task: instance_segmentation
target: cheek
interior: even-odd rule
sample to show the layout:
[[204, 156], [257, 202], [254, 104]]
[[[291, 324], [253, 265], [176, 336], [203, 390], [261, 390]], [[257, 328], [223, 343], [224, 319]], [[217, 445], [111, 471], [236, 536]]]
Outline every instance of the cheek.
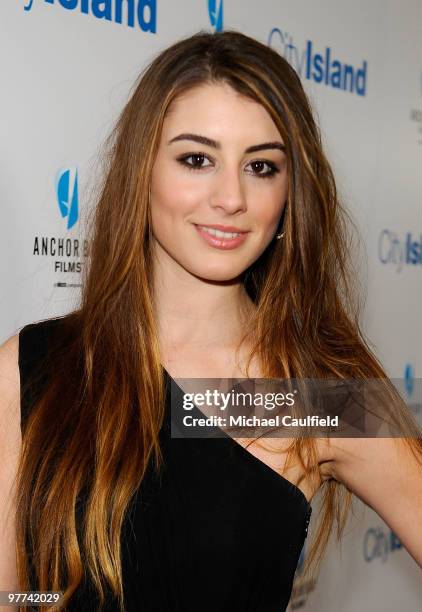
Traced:
[[155, 237], [160, 240], [165, 240], [169, 238], [174, 231], [175, 221], [177, 217], [177, 203], [175, 195], [167, 192], [165, 189], [161, 189], [153, 195], [151, 205], [151, 214], [152, 230]]
[[155, 191], [152, 191], [151, 212], [152, 231], [155, 237], [167, 244], [169, 247], [171, 243], [180, 244], [188, 223], [197, 216], [195, 213], [197, 199], [193, 193], [180, 180], [172, 182], [170, 181], [159, 185]]
[[184, 195], [183, 186], [176, 176], [169, 176], [168, 170], [164, 173], [161, 173], [161, 176], [166, 178], [160, 178], [159, 172], [153, 177], [151, 189], [151, 216], [154, 230], [157, 230], [162, 225], [173, 219], [186, 201]]
[[274, 229], [278, 224], [285, 205], [286, 198], [283, 193], [281, 197], [279, 192], [276, 196], [269, 196], [264, 206], [259, 206], [254, 211], [254, 220], [256, 227], [260, 228], [265, 234], [271, 234]]
[[288, 191], [288, 179], [286, 170], [283, 169], [280, 176], [273, 180], [271, 179], [261, 179], [265, 186], [254, 184], [255, 192], [250, 194], [250, 202], [254, 203], [253, 210], [254, 223], [263, 230], [267, 229], [269, 234], [277, 226], [287, 201]]
[[183, 172], [177, 164], [167, 161], [156, 164], [152, 177], [151, 195], [152, 199], [151, 206], [152, 215], [156, 217], [160, 214], [168, 216], [173, 216], [175, 219], [188, 213], [192, 210], [199, 197], [198, 188], [192, 181], [192, 179], [187, 172]]
[[286, 205], [288, 193], [288, 182], [286, 177], [281, 186], [276, 191], [271, 199], [271, 205], [269, 211], [270, 221], [268, 222], [278, 225], [281, 216]]

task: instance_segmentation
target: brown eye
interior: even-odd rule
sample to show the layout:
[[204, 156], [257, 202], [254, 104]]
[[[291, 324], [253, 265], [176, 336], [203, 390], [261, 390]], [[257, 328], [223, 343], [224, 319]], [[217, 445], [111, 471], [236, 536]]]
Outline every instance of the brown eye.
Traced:
[[[278, 169], [272, 162], [261, 160], [256, 160], [258, 161], [251, 162], [251, 164], [257, 172], [253, 172], [256, 176], [264, 178], [269, 178], [273, 176], [280, 171]], [[262, 172], [262, 169], [266, 166], [270, 169], [265, 172]]]
[[254, 167], [258, 172], [258, 173], [262, 173], [260, 171], [262, 170], [265, 164], [261, 161], [256, 161], [258, 162], [253, 162], [252, 164]]
[[[200, 170], [204, 168], [209, 167], [212, 163], [205, 165], [203, 164], [204, 160], [210, 161], [209, 157], [202, 153], [194, 152], [183, 156], [177, 159], [178, 162], [190, 170]], [[253, 166], [253, 170], [252, 174], [260, 178], [270, 178], [280, 171], [275, 164], [269, 161], [263, 160], [257, 160], [249, 163], [250, 166]], [[268, 170], [264, 172], [263, 171], [267, 166]]]
[[[179, 157], [177, 161], [188, 168], [193, 170], [200, 169], [208, 166], [203, 166], [203, 161], [210, 158], [201, 153], [191, 153], [180, 158]], [[186, 161], [190, 159], [194, 160], [192, 162]]]

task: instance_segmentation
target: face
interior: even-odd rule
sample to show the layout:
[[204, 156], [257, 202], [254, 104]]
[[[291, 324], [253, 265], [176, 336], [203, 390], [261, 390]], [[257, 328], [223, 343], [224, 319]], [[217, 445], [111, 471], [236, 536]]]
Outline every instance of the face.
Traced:
[[[225, 281], [234, 279], [256, 261], [274, 237], [287, 197], [287, 160], [280, 134], [269, 114], [260, 104], [240, 95], [226, 84], [207, 84], [191, 90], [174, 101], [164, 121], [160, 144], [152, 175], [151, 188], [151, 214], [155, 253], [159, 259], [180, 266], [189, 273], [208, 280]], [[224, 234], [212, 230], [209, 226], [220, 226]], [[240, 237], [231, 235], [241, 231]]]

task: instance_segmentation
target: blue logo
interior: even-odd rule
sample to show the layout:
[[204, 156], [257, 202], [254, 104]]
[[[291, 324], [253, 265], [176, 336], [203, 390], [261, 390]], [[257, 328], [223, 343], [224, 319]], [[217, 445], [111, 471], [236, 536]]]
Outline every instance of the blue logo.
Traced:
[[326, 47], [324, 53], [316, 53], [313, 41], [308, 40], [304, 49], [300, 50], [293, 42], [293, 38], [287, 31], [283, 31], [278, 28], [274, 28], [269, 32], [268, 45], [278, 51], [292, 66], [300, 77], [328, 86], [364, 96], [366, 95], [367, 61], [363, 61], [361, 67], [356, 68], [333, 57], [333, 53], [331, 47]]
[[[156, 21], [157, 11], [156, 0], [132, 0], [127, 3], [127, 9], [121, 10], [124, 3], [120, 0], [36, 0], [51, 5], [55, 4], [67, 10], [74, 10], [79, 7], [80, 12], [87, 15], [91, 15], [96, 18], [121, 24], [123, 23], [123, 11], [125, 14], [125, 24], [129, 27], [135, 27], [135, 20], [141, 30], [156, 33]], [[26, 0], [24, 7], [24, 11], [31, 11], [35, 0]]]
[[397, 233], [387, 229], [381, 231], [378, 241], [378, 255], [381, 263], [395, 266], [397, 272], [401, 271], [404, 265], [422, 265], [422, 234], [419, 235], [419, 239], [414, 239], [411, 232], [407, 232], [404, 239], [399, 239]]
[[414, 388], [414, 370], [412, 364], [408, 363], [405, 366], [404, 376], [404, 380], [405, 388], [407, 395], [409, 398], [412, 396]]
[[73, 172], [68, 169], [59, 173], [58, 177], [56, 180], [56, 193], [60, 212], [63, 218], [67, 217], [67, 229], [71, 229], [76, 223], [78, 219], [78, 176], [77, 171]]
[[223, 0], [208, 0], [208, 10], [209, 14], [210, 22], [215, 31], [218, 32], [223, 30]]
[[363, 554], [365, 561], [370, 562], [376, 559], [380, 559], [384, 562], [386, 562], [390, 554], [402, 548], [402, 544], [392, 530], [390, 530], [386, 533], [382, 527], [377, 527], [373, 528], [369, 528], [364, 535], [363, 548]]

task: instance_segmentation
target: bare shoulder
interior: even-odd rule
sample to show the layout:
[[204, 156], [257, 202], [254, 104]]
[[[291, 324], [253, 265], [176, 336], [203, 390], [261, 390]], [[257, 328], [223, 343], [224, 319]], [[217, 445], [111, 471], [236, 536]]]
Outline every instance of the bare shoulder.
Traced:
[[12, 336], [2, 344], [0, 346], [0, 453], [4, 461], [4, 454], [14, 453], [18, 448], [20, 441], [20, 384], [19, 359], [19, 333]]
[[20, 392], [19, 355], [19, 334], [16, 334], [0, 345], [0, 548], [2, 552], [0, 556], [0, 590], [14, 590], [17, 586], [17, 582], [14, 529], [15, 525], [14, 480], [16, 473], [21, 445], [20, 416]]
[[15, 334], [6, 340], [0, 347], [0, 416], [11, 407], [16, 407], [16, 402], [19, 403], [20, 387], [19, 364], [18, 365], [19, 353], [19, 334]]
[[21, 440], [20, 417], [20, 389], [19, 354], [19, 334], [16, 334], [0, 345], [0, 486], [7, 482], [7, 476], [6, 471], [11, 469], [20, 449]]
[[4, 343], [0, 345], [0, 413], [4, 412], [11, 403], [14, 404], [19, 400], [20, 387], [19, 372], [19, 334], [16, 334], [8, 339]]

